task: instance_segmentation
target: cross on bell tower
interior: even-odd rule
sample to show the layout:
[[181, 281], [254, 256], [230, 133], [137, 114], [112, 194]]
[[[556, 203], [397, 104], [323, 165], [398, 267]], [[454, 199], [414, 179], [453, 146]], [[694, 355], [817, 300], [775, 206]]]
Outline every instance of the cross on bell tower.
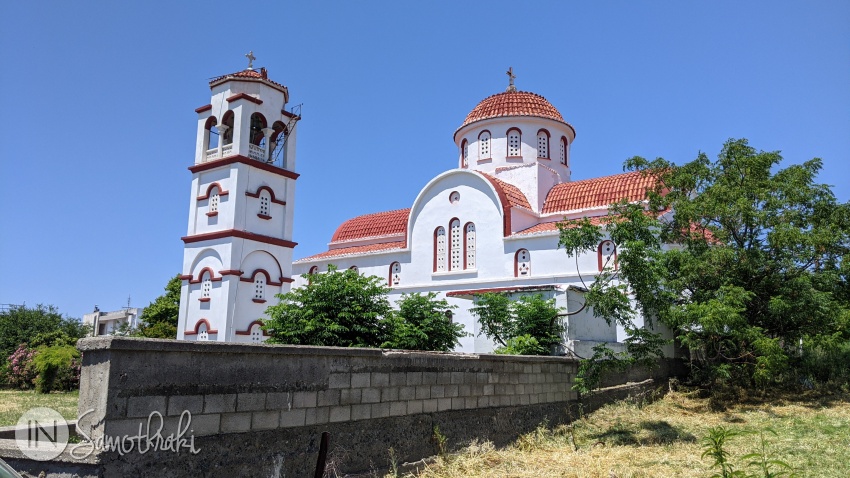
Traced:
[[248, 63], [247, 70], [253, 70], [253, 61], [257, 58], [253, 55], [253, 51], [248, 51], [250, 52], [244, 56], [248, 59]]

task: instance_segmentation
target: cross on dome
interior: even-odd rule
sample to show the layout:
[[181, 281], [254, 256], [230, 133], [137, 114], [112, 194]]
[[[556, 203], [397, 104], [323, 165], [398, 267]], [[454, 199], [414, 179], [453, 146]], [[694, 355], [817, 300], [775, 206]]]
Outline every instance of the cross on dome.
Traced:
[[257, 58], [253, 55], [253, 51], [248, 51], [250, 52], [244, 56], [248, 59], [248, 65], [247, 70], [253, 70], [253, 61]]
[[514, 80], [516, 77], [513, 72], [512, 67], [509, 67], [508, 71], [505, 73], [508, 75], [509, 79], [509, 85], [507, 89], [506, 90], [507, 92], [511, 92], [516, 91], [516, 88], [514, 84]]

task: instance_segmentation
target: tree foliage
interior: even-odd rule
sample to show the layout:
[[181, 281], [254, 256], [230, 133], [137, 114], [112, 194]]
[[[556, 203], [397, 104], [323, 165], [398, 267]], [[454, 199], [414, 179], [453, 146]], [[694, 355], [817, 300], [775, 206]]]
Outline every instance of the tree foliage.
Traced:
[[263, 326], [270, 335], [268, 342], [307, 345], [376, 347], [382, 344], [386, 336], [386, 325], [382, 320], [392, 311], [387, 297], [388, 289], [379, 277], [360, 275], [357, 271], [348, 269], [341, 271], [331, 264], [326, 273], [303, 276], [309, 280], [305, 286], [293, 289], [285, 294], [278, 294], [281, 303], [269, 307], [266, 312], [269, 318]]
[[554, 299], [545, 300], [541, 294], [524, 295], [513, 301], [506, 294], [484, 293], [476, 298], [476, 305], [469, 310], [478, 320], [481, 326], [480, 333], [501, 345], [503, 349], [497, 350], [498, 353], [546, 355], [550, 353], [552, 347], [560, 343], [562, 328], [558, 315], [560, 311], [555, 305]]
[[180, 297], [182, 282], [179, 275], [171, 278], [165, 287], [165, 293], [157, 298], [141, 311], [139, 329], [132, 335], [151, 338], [176, 338], [179, 312]]
[[269, 307], [266, 312], [269, 318], [263, 326], [270, 336], [267, 343], [354, 347], [377, 347], [445, 351], [451, 350], [465, 334], [462, 325], [452, 323], [450, 313], [452, 308], [445, 299], [436, 300], [437, 293], [419, 294], [405, 294], [397, 303], [399, 310], [393, 310], [388, 299], [389, 288], [383, 285], [384, 279], [374, 276], [364, 276], [353, 270], [339, 270], [330, 264], [327, 273], [304, 275], [307, 285], [279, 295], [280, 303]]
[[[849, 301], [847, 252], [850, 248], [850, 204], [839, 204], [828, 186], [814, 181], [823, 164], [818, 158], [779, 170], [780, 153], [757, 151], [744, 139], [726, 141], [716, 161], [711, 162], [705, 154], [681, 166], [659, 158], [651, 162], [637, 156], [626, 162], [626, 168], [654, 177], [658, 186], [649, 192], [649, 204], [615, 204], [601, 227], [586, 221], [569, 221], [561, 226], [561, 243], [570, 254], [589, 252], [598, 244], [602, 226], [617, 246], [617, 269], [610, 268], [596, 276], [585, 299], [596, 315], [625, 326], [634, 315], [632, 300], [644, 317], [661, 321], [675, 331], [679, 340], [693, 352], [696, 378], [711, 382], [717, 381], [764, 386], [782, 377], [798, 355], [801, 342], [840, 333], [840, 340], [848, 340], [847, 317]], [[626, 328], [633, 337], [640, 331]]]
[[40, 304], [35, 307], [14, 306], [7, 310], [0, 312], [0, 360], [4, 361], [22, 344], [26, 343], [31, 349], [41, 345], [74, 345], [77, 339], [87, 336], [91, 329], [84, 325], [77, 319], [66, 317], [59, 313], [57, 308], [51, 305], [45, 306]]
[[403, 294], [402, 299], [397, 302], [398, 310], [393, 312], [387, 319], [387, 330], [388, 340], [383, 343], [381, 347], [414, 350], [449, 351], [459, 344], [459, 338], [466, 336], [462, 324], [452, 323], [451, 312], [456, 307], [451, 305], [444, 299], [436, 299], [437, 293], [432, 292], [425, 294]]

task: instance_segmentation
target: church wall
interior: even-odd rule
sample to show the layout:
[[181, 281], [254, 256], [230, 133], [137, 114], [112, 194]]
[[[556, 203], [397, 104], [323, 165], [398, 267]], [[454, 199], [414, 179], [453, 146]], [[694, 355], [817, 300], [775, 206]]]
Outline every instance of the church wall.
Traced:
[[[238, 200], [233, 194], [236, 190], [237, 173], [229, 169], [219, 169], [199, 173], [196, 187], [193, 187], [193, 195], [190, 202], [194, 205], [189, 217], [194, 219], [190, 225], [189, 235], [194, 235], [234, 228], [234, 217]], [[209, 189], [215, 182], [220, 188], [219, 192], [227, 192], [226, 196], [219, 194], [218, 214], [211, 217], [206, 214], [210, 211], [210, 199], [197, 199], [206, 195]]]

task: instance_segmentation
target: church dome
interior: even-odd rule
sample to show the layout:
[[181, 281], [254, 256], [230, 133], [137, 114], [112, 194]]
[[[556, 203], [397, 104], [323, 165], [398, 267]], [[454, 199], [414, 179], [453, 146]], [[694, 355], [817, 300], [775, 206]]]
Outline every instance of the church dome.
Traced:
[[467, 116], [459, 129], [475, 122], [491, 118], [515, 116], [532, 116], [550, 119], [565, 123], [561, 113], [544, 97], [534, 93], [521, 91], [508, 91], [496, 94], [482, 100]]

